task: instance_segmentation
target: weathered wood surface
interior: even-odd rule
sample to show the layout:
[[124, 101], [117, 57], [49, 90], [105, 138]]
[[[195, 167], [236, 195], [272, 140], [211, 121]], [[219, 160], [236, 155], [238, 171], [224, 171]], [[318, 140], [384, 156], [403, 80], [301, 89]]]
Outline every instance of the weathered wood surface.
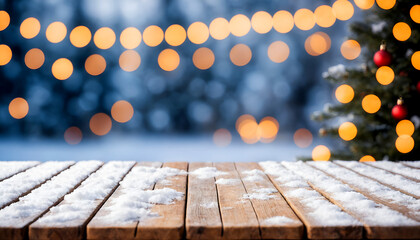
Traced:
[[[4, 209], [0, 209], [0, 225], [15, 225], [9, 229], [21, 229], [17, 232], [0, 231], [0, 239], [36, 239], [40, 240], [55, 239], [306, 239], [359, 239], [363, 238], [388, 239], [420, 239], [420, 208], [418, 202], [420, 184], [417, 180], [418, 164], [400, 163], [390, 163], [385, 166], [380, 164], [346, 164], [342, 162], [332, 163], [335, 167], [326, 168], [314, 162], [297, 167], [273, 162], [275, 165], [252, 163], [212, 163], [196, 162], [192, 163], [180, 162], [169, 163], [143, 162], [130, 167], [118, 178], [113, 179], [113, 184], [102, 198], [93, 200], [94, 208], [73, 222], [49, 224], [43, 223], [42, 219], [56, 215], [59, 219], [60, 209], [71, 208], [70, 198], [61, 197], [37, 213], [28, 215], [27, 209], [35, 208], [37, 203], [18, 199], [19, 213], [22, 217], [20, 223], [9, 220]], [[162, 166], [189, 172], [189, 174], [179, 173], [157, 181], [143, 191], [153, 191], [168, 188], [182, 195], [170, 204], [152, 204], [149, 209], [153, 217], [142, 219], [134, 219], [123, 223], [116, 221], [106, 221], [113, 206], [121, 199], [128, 201], [129, 210], [132, 194], [124, 198], [119, 198], [136, 187], [137, 179], [143, 179], [141, 170], [128, 186], [120, 183], [137, 167], [152, 167], [159, 171]], [[347, 193], [360, 196], [360, 206], [372, 203], [389, 214], [394, 212], [399, 214], [382, 216], [381, 211], [371, 207], [372, 216], [354, 207], [359, 205], [343, 198]], [[204, 178], [190, 172], [207, 167], [212, 171], [217, 170], [215, 175]], [[78, 181], [74, 188], [69, 190], [66, 196], [84, 186]], [[382, 219], [398, 216], [394, 225]], [[37, 166], [33, 166], [26, 170], [18, 171], [13, 175], [21, 174]], [[43, 179], [42, 184], [33, 184], [38, 188], [43, 186], [47, 180]], [[65, 168], [55, 174], [51, 174], [50, 179], [67, 169]], [[322, 206], [323, 211], [317, 211], [313, 206]], [[313, 174], [304, 175], [308, 169]], [[48, 209], [56, 205], [53, 212]], [[405, 221], [401, 216], [411, 219]], [[328, 181], [327, 186], [321, 179]], [[93, 172], [98, 172], [104, 166]]]

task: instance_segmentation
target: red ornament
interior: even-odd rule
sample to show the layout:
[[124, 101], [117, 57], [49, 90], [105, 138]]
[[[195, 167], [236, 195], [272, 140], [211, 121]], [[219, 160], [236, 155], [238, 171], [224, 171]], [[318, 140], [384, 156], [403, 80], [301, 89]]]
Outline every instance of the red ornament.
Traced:
[[418, 82], [416, 87], [418, 92], [420, 93], [420, 81]]
[[398, 121], [406, 118], [408, 114], [408, 111], [406, 106], [405, 106], [403, 101], [401, 97], [399, 100], [398, 98], [397, 104], [392, 109], [392, 115], [394, 119]]
[[381, 43], [380, 50], [375, 53], [374, 56], [373, 60], [377, 67], [386, 66], [390, 65], [392, 58], [391, 54], [387, 51], [386, 50], [386, 45]]

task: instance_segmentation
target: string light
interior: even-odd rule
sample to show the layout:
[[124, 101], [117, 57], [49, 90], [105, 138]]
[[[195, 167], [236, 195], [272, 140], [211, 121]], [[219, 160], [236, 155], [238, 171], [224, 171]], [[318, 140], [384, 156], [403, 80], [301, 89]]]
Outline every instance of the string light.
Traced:
[[269, 47], [268, 48], [267, 53], [270, 60], [276, 63], [280, 63], [285, 61], [288, 57], [290, 52], [289, 48], [287, 44], [281, 41], [276, 41], [272, 43], [271, 43]]
[[396, 2], [396, 0], [376, 0], [377, 5], [381, 8], [385, 10], [389, 10], [389, 9], [393, 8]]
[[407, 135], [400, 135], [396, 140], [395, 145], [398, 151], [404, 154], [411, 152], [414, 147], [414, 143], [415, 144], [414, 140], [411, 136]]
[[420, 5], [414, 5], [410, 10], [410, 16], [413, 21], [417, 23], [420, 23]]
[[208, 48], [203, 47], [198, 49], [194, 52], [192, 59], [193, 60], [193, 64], [199, 69], [204, 70], [208, 69], [214, 64], [215, 58], [214, 53]]
[[20, 32], [23, 37], [27, 39], [31, 39], [37, 36], [40, 31], [41, 26], [39, 21], [35, 18], [31, 17], [26, 19], [21, 23], [20, 30]]
[[272, 16], [268, 13], [264, 11], [258, 11], [252, 16], [251, 21], [252, 28], [253, 28], [255, 32], [262, 34], [268, 33], [272, 28], [273, 26], [273, 20]]
[[137, 70], [141, 63], [141, 58], [139, 54], [134, 50], [126, 50], [120, 55], [119, 60], [119, 64], [121, 68], [122, 69], [127, 72], [132, 72], [136, 70]]
[[375, 162], [375, 158], [370, 155], [366, 155], [364, 156], [361, 158], [360, 158], [359, 162]]
[[277, 120], [275, 118], [271, 117], [264, 117], [260, 122], [258, 125], [257, 133], [257, 137], [261, 142], [265, 143], [269, 143], [275, 140], [276, 137], [279, 130], [279, 124]]
[[205, 42], [206, 42], [209, 37], [209, 30], [206, 24], [205, 24], [201, 22], [193, 22], [189, 27], [187, 31], [187, 34], [190, 41], [195, 44], [201, 44]]
[[90, 43], [92, 36], [91, 32], [87, 27], [83, 26], [77, 26], [71, 31], [70, 36], [70, 41], [74, 47], [80, 48], [84, 47]]
[[4, 44], [0, 44], [0, 66], [3, 66], [9, 63], [12, 58], [12, 52], [9, 46], [8, 46]]
[[371, 8], [374, 5], [375, 1], [376, 0], [354, 0], [355, 4], [361, 9], [363, 10], [367, 10]]
[[242, 14], [238, 14], [234, 16], [233, 16], [230, 21], [229, 24], [229, 28], [232, 35], [239, 37], [245, 36], [250, 30], [251, 28], [251, 23], [249, 19], [249, 18]]
[[216, 130], [213, 135], [213, 143], [219, 147], [225, 147], [229, 145], [231, 143], [232, 137], [231, 133], [226, 129], [223, 128]]
[[238, 44], [231, 48], [230, 55], [229, 54], [232, 63], [237, 66], [243, 66], [247, 65], [250, 61], [252, 57], [252, 53], [250, 48], [247, 45], [243, 44]]
[[296, 145], [300, 148], [305, 148], [309, 147], [312, 143], [313, 139], [313, 135], [312, 134], [308, 129], [302, 128], [300, 129], [298, 129], [294, 134], [293, 138]]
[[47, 27], [46, 34], [46, 39], [52, 43], [58, 43], [64, 40], [65, 37], [67, 33], [67, 29], [64, 23], [60, 22], [53, 22]]
[[142, 38], [142, 36], [140, 32], [137, 28], [132, 27], [128, 27], [121, 32], [120, 37], [120, 42], [123, 47], [127, 49], [132, 49], [136, 48], [140, 45]]
[[352, 140], [356, 137], [357, 133], [357, 129], [355, 125], [353, 123], [349, 122], [346, 122], [341, 124], [338, 130], [339, 135], [343, 140], [348, 141]]
[[393, 28], [393, 34], [396, 39], [400, 41], [405, 41], [410, 38], [411, 34], [411, 29], [409, 25], [407, 23], [403, 22], [399, 22], [395, 24]]
[[9, 14], [5, 11], [1, 10], [0, 13], [0, 31], [3, 31], [4, 30], [9, 26], [10, 22], [10, 18]]
[[335, 16], [338, 20], [344, 21], [348, 20], [352, 17], [354, 13], [354, 8], [350, 1], [344, 0], [338, 0], [336, 1], [335, 1], [332, 7], [333, 12]]
[[210, 34], [214, 39], [218, 40], [222, 40], [228, 37], [230, 33], [229, 26], [229, 22], [224, 18], [216, 18], [210, 23], [209, 30]]
[[418, 70], [420, 70], [420, 51], [416, 51], [412, 56], [411, 58], [411, 62], [414, 68]]
[[348, 103], [352, 101], [354, 97], [354, 91], [352, 87], [346, 84], [343, 84], [336, 89], [335, 94], [336, 98], [339, 102], [344, 104]]
[[25, 118], [29, 111], [29, 106], [27, 101], [23, 98], [19, 97], [15, 98], [9, 103], [9, 113], [12, 117], [16, 119], [20, 119]]
[[318, 7], [317, 7], [315, 11], [314, 12], [316, 24], [317, 24], [321, 27], [327, 28], [332, 26], [335, 22], [336, 21], [336, 17], [334, 14], [333, 10], [330, 6], [326, 5], [322, 5]]
[[155, 25], [150, 25], [152, 26], [148, 26], [143, 32], [143, 40], [146, 45], [151, 47], [155, 47], [159, 45], [163, 40], [164, 39], [164, 35], [163, 30], [159, 27]]
[[396, 128], [396, 132], [398, 136], [407, 135], [411, 137], [415, 130], [415, 127], [413, 123], [409, 120], [402, 120], [397, 124]]
[[125, 123], [131, 120], [134, 114], [134, 110], [132, 106], [129, 102], [124, 100], [121, 100], [114, 103], [111, 109], [111, 115], [114, 120], [120, 123]]
[[158, 63], [161, 68], [162, 69], [166, 71], [172, 71], [176, 69], [179, 66], [180, 60], [179, 54], [174, 50], [172, 49], [165, 49], [159, 54], [158, 59]]
[[331, 45], [331, 40], [329, 36], [326, 33], [322, 32], [316, 32], [308, 37], [305, 42], [305, 49], [307, 53], [313, 56], [318, 56], [325, 53], [326, 52], [330, 49]]
[[294, 22], [293, 15], [289, 12], [284, 10], [280, 10], [273, 15], [273, 27], [277, 32], [282, 33], [286, 33], [290, 32], [293, 28], [294, 26]]
[[178, 46], [182, 44], [186, 39], [186, 34], [187, 36], [185, 29], [181, 26], [177, 24], [172, 24], [174, 25], [169, 26], [165, 32], [165, 39], [168, 44], [172, 46]]
[[28, 68], [33, 69], [33, 70], [38, 69], [44, 64], [45, 58], [44, 54], [41, 50], [37, 48], [33, 48], [26, 53], [24, 60], [25, 64]]
[[72, 75], [73, 71], [73, 66], [70, 60], [69, 60], [65, 58], [60, 58], [53, 63], [52, 68], [52, 73], [55, 78], [59, 80], [65, 80], [69, 78]]
[[381, 107], [381, 100], [377, 96], [373, 94], [368, 94], [370, 95], [365, 96], [362, 101], [362, 108], [368, 113], [372, 114], [378, 112]]
[[376, 78], [379, 83], [383, 85], [388, 85], [393, 82], [395, 76], [394, 72], [390, 67], [386, 66], [381, 66], [383, 67], [378, 68], [376, 72]]
[[111, 28], [106, 27], [102, 27], [95, 32], [93, 41], [98, 48], [106, 50], [107, 49], [111, 48], [114, 44], [116, 40], [116, 36], [114, 32]]
[[312, 152], [312, 159], [315, 161], [327, 161], [330, 159], [331, 155], [330, 151], [327, 146], [321, 145], [319, 145], [315, 147]]
[[342, 44], [341, 48], [341, 52], [344, 58], [348, 59], [349, 60], [353, 60], [357, 58], [360, 54], [361, 53], [361, 49], [360, 45], [357, 41], [353, 40], [347, 40]]
[[297, 10], [294, 15], [294, 20], [296, 27], [304, 31], [306, 31], [312, 29], [315, 25], [315, 17], [312, 11], [308, 9], [303, 8], [298, 10]]
[[98, 113], [94, 115], [93, 115], [90, 120], [89, 123], [90, 130], [96, 135], [101, 136], [108, 134], [112, 127], [112, 123], [111, 119], [107, 114], [103, 113]]
[[93, 54], [86, 59], [85, 64], [85, 68], [88, 73], [93, 76], [97, 76], [101, 74], [105, 71], [106, 67], [106, 61], [103, 56], [102, 56], [98, 54]]
[[71, 145], [75, 145], [81, 142], [82, 138], [82, 132], [78, 127], [72, 126], [74, 127], [70, 127], [65, 131], [64, 135], [64, 139], [67, 143]]

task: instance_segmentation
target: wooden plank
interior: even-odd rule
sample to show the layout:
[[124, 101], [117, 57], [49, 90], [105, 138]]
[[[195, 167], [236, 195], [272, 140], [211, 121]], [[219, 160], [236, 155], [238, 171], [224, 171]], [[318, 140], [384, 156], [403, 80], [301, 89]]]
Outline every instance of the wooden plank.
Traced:
[[[280, 163], [270, 162], [259, 163], [264, 169], [270, 179], [283, 196], [290, 206], [305, 225], [307, 237], [309, 239], [362, 239], [363, 229], [362, 224], [333, 204], [319, 193], [310, 187], [304, 179], [285, 168]], [[319, 216], [319, 214], [326, 214], [318, 211], [319, 208], [328, 209], [329, 218]], [[339, 219], [338, 221], [330, 219]]]
[[221, 239], [222, 235], [222, 225], [218, 201], [217, 190], [214, 177], [202, 179], [202, 178], [190, 173], [198, 169], [208, 167], [212, 167], [213, 163], [199, 162], [193, 162], [189, 164], [188, 186], [187, 205], [185, 224], [186, 228], [186, 239]]
[[[114, 204], [113, 201], [124, 194], [124, 187], [120, 185], [116, 190], [92, 219], [88, 224], [86, 229], [87, 235], [87, 239], [97, 240], [106, 239], [134, 239], [136, 233], [136, 229], [138, 222], [134, 221], [125, 223], [120, 223], [116, 222], [112, 223], [106, 222], [103, 219], [111, 213], [106, 209], [110, 207]], [[144, 166], [147, 167], [161, 167], [162, 164], [157, 162], [142, 162], [134, 166], [132, 170], [126, 175], [126, 178], [135, 168]], [[154, 187], [154, 185], [149, 188], [151, 191]]]
[[[284, 199], [279, 192], [277, 192], [270, 195], [274, 197], [264, 200], [252, 198], [250, 199], [253, 207], [258, 218], [260, 229], [262, 239], [301, 239], [303, 236], [303, 224], [295, 214], [288, 204]], [[265, 174], [260, 175], [261, 179], [260, 181], [246, 180], [249, 175], [245, 173], [257, 170], [262, 172], [262, 170], [257, 163], [250, 163], [240, 162], [235, 164], [247, 192], [249, 194], [259, 189], [276, 189]], [[270, 218], [272, 221], [275, 217], [280, 218], [288, 219], [284, 222], [278, 223], [269, 222]]]
[[[1, 209], [13, 203], [18, 201], [20, 197], [22, 197], [30, 193], [34, 189], [39, 187], [50, 179], [56, 176], [73, 165], [75, 163], [67, 161], [68, 162], [46, 162], [37, 166], [15, 175], [12, 177], [0, 182], [0, 195], [2, 196], [2, 200], [0, 197], [0, 209]], [[56, 165], [54, 164], [63, 165], [62, 167], [57, 170], [51, 170], [51, 165]], [[14, 188], [12, 192], [6, 192], [10, 187]]]
[[[0, 239], [17, 240], [28, 239], [28, 226], [48, 211], [51, 207], [56, 205], [63, 200], [64, 195], [72, 191], [85, 179], [89, 176], [89, 174], [99, 168], [102, 163], [93, 163], [88, 167], [85, 162], [79, 162], [68, 169], [62, 172], [24, 197], [19, 199], [19, 201], [5, 208], [0, 211]], [[52, 191], [51, 189], [56, 186], [60, 186]], [[49, 190], [51, 193], [47, 194]]]
[[398, 191], [402, 192], [415, 198], [420, 200], [420, 189], [417, 182], [412, 181], [399, 175], [392, 174], [384, 170], [378, 169], [362, 163], [353, 161], [334, 161], [334, 163], [357, 173], [372, 180], [376, 181], [388, 187]]
[[23, 161], [25, 162], [17, 161], [3, 161], [5, 162], [0, 162], [0, 167], [1, 171], [0, 176], [0, 181], [2, 181], [22, 172], [27, 170], [40, 164], [40, 162], [36, 161]]
[[257, 218], [251, 203], [248, 199], [243, 199], [243, 197], [246, 193], [246, 191], [235, 168], [234, 163], [214, 163], [214, 166], [220, 171], [228, 173], [221, 176], [216, 176], [216, 180], [225, 179], [232, 179], [237, 180], [230, 184], [217, 184], [217, 188], [223, 228], [223, 239], [260, 239], [259, 224]]
[[[183, 238], [185, 225], [184, 223], [185, 217], [185, 211], [187, 187], [187, 175], [178, 175], [160, 181], [156, 184], [154, 189], [170, 188], [183, 193], [184, 195], [182, 199], [173, 203], [174, 204], [165, 205], [159, 204], [152, 207], [151, 211], [158, 214], [158, 217], [144, 220], [139, 222], [135, 239], [169, 239], [174, 240]], [[188, 163], [184, 162], [170, 162], [163, 164], [163, 167], [175, 168], [184, 171], [188, 171]]]
[[[30, 239], [44, 240], [51, 239], [69, 240], [86, 239], [86, 225], [115, 190], [118, 186], [119, 181], [128, 173], [135, 164], [132, 162], [120, 162], [113, 161], [109, 162], [93, 173], [74, 191], [64, 200], [38, 220], [29, 226], [29, 235]], [[89, 191], [95, 190], [100, 193], [96, 196], [89, 196]], [[74, 215], [64, 222], [63, 217], [74, 214]]]
[[325, 174], [338, 180], [346, 184], [356, 191], [357, 191], [377, 203], [385, 205], [394, 210], [398, 211], [404, 215], [412, 219], [420, 222], [420, 211], [419, 213], [420, 200], [414, 198], [410, 196], [385, 186], [375, 181], [359, 175], [354, 172], [332, 163], [333, 162], [309, 162], [309, 165], [317, 169]]
[[311, 186], [332, 202], [356, 218], [364, 224], [367, 239], [416, 239], [420, 238], [420, 223], [408, 218], [400, 213], [389, 208], [381, 204], [376, 203], [350, 188], [348, 185], [326, 175], [322, 172], [311, 167], [301, 162], [288, 163], [284, 162], [283, 165], [306, 179]]
[[379, 161], [381, 162], [366, 162], [362, 163], [382, 170], [384, 170], [394, 174], [399, 175], [413, 181], [420, 183], [420, 170], [418, 169], [414, 169], [406, 166], [400, 163], [384, 161]]

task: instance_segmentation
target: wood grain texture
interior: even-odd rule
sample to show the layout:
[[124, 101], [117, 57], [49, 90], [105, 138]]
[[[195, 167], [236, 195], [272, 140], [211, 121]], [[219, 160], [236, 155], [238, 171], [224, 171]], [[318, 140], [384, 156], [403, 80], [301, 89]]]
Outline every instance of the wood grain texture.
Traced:
[[200, 168], [209, 167], [213, 167], [213, 163], [197, 162], [193, 162], [189, 164], [188, 187], [187, 204], [185, 224], [186, 228], [186, 239], [221, 239], [222, 235], [222, 225], [218, 201], [217, 190], [214, 177], [211, 178], [201, 179], [197, 176], [190, 173]]
[[[59, 225], [56, 224], [52, 225], [44, 224], [36, 222], [29, 226], [29, 238], [36, 240], [80, 240], [86, 238], [86, 228], [87, 224], [112, 194], [118, 186], [118, 182], [130, 171], [132, 166], [121, 178], [117, 180], [113, 188], [106, 197], [102, 199], [95, 200], [92, 204], [96, 206], [92, 212], [86, 218], [73, 220]], [[67, 201], [65, 199], [57, 205], [58, 207], [67, 205]], [[51, 211], [44, 215], [46, 216], [55, 214], [51, 212]]]
[[[265, 200], [255, 199], [250, 199], [259, 221], [260, 230], [262, 239], [302, 239], [304, 230], [302, 223], [279, 192], [272, 194], [273, 198]], [[249, 163], [241, 162], [235, 164], [247, 192], [250, 193], [258, 189], [269, 188], [275, 188], [271, 182], [265, 174], [261, 176], [263, 180], [259, 181], [250, 181], [244, 180], [248, 176], [243, 172], [255, 170], [254, 169], [262, 171], [261, 167], [256, 163]], [[278, 216], [283, 216], [293, 220], [294, 222], [279, 224], [271, 224], [266, 222], [267, 219]]]
[[[40, 217], [47, 213], [51, 207], [55, 206], [63, 200], [65, 195], [71, 192], [79, 186], [88, 176], [86, 177], [82, 179], [71, 189], [67, 193], [62, 196], [56, 201], [42, 212], [42, 213], [34, 215], [35, 214], [31, 214], [27, 216], [23, 217], [16, 221], [10, 222], [9, 227], [0, 227], [0, 240], [21, 240], [28, 239], [29, 233], [29, 225], [34, 222]], [[54, 175], [55, 176], [71, 167], [73, 164]]]
[[[344, 180], [339, 177], [334, 176], [325, 171], [321, 169], [316, 167], [316, 165], [308, 165], [310, 166], [337, 180], [347, 185], [354, 190], [360, 193], [379, 204], [382, 204], [389, 207], [390, 208], [401, 213], [406, 216], [412, 219], [420, 222], [420, 215], [417, 211], [409, 209], [408, 207], [402, 204], [399, 204], [392, 200], [387, 200], [383, 198], [378, 197], [367, 191], [362, 189], [359, 187]], [[361, 176], [359, 177], [362, 179], [365, 177]]]
[[[174, 202], [173, 204], [165, 205], [156, 205], [151, 208], [151, 212], [157, 213], [159, 217], [148, 219], [144, 221], [140, 221], [137, 227], [137, 231], [135, 239], [168, 239], [175, 240], [183, 238], [185, 225], [184, 221], [185, 217], [186, 198], [187, 188], [187, 174], [183, 175], [180, 175], [168, 178], [157, 183], [156, 184], [154, 189], [170, 188], [175, 190], [184, 194], [183, 198]], [[188, 163], [184, 162], [170, 162], [163, 164], [163, 167], [175, 168], [181, 170], [188, 171]]]
[[[124, 193], [124, 188], [121, 186], [119, 186], [88, 224], [86, 228], [87, 239], [98, 240], [107, 239], [111, 240], [118, 239], [134, 239], [136, 233], [137, 221], [126, 223], [107, 223], [102, 220], [110, 212], [105, 208], [107, 208], [113, 205], [113, 201]], [[136, 164], [131, 171], [137, 167], [145, 166], [150, 167], [161, 167], [162, 164], [157, 162], [142, 162]], [[154, 187], [154, 185], [149, 188], [151, 191]]]
[[[363, 226], [361, 225], [348, 226], [336, 225], [331, 226], [325, 225], [317, 218], [313, 217], [312, 213], [312, 209], [308, 208], [305, 204], [306, 199], [304, 198], [294, 196], [288, 193], [301, 189], [305, 189], [309, 191], [315, 191], [310, 187], [293, 187], [288, 185], [288, 180], [282, 180], [281, 177], [276, 176], [268, 174], [267, 175], [279, 191], [283, 196], [295, 213], [300, 219], [304, 223], [306, 231], [306, 237], [309, 239], [362, 239], [363, 235]], [[283, 170], [291, 172], [285, 168], [279, 165]]]
[[218, 171], [227, 172], [224, 175], [216, 176], [216, 181], [223, 178], [226, 179], [234, 179], [238, 180], [231, 184], [217, 184], [217, 188], [222, 221], [223, 225], [223, 239], [260, 239], [260, 233], [258, 220], [251, 203], [248, 199], [243, 199], [243, 197], [246, 193], [245, 187], [243, 185], [233, 163], [215, 163], [214, 165]]

